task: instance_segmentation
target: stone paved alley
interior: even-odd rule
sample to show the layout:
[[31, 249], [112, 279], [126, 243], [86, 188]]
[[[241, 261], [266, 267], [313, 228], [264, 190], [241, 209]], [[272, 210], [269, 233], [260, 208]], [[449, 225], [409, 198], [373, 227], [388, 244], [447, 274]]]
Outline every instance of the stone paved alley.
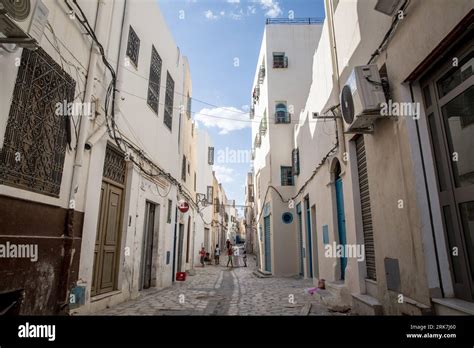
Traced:
[[297, 278], [260, 278], [254, 274], [255, 265], [253, 260], [249, 260], [249, 267], [227, 268], [223, 265], [217, 266], [196, 267], [196, 275], [188, 276], [186, 282], [177, 282], [171, 287], [160, 290], [152, 289], [144, 291], [139, 298], [125, 302], [95, 314], [100, 315], [278, 315], [342, 315], [331, 311], [319, 301], [316, 295], [312, 296], [305, 293], [304, 289], [312, 286], [311, 281]]

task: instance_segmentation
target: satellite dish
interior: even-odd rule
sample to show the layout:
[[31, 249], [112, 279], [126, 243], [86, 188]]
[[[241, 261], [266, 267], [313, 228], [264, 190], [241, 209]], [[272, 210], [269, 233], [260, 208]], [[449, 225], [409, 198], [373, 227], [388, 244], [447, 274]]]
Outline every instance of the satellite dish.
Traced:
[[340, 104], [341, 102], [342, 115], [345, 122], [349, 125], [353, 123], [355, 114], [354, 109], [354, 104], [351, 89], [349, 85], [345, 85], [342, 90], [341, 95], [341, 99]]

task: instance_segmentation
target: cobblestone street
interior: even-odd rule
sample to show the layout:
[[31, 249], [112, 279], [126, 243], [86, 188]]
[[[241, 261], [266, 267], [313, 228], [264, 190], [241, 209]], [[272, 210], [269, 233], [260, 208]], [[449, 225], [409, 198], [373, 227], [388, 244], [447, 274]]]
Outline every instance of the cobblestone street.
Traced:
[[223, 265], [217, 266], [196, 267], [196, 275], [188, 276], [186, 282], [177, 282], [171, 287], [161, 290], [150, 289], [142, 292], [142, 296], [137, 299], [128, 301], [94, 314], [99, 315], [278, 315], [330, 315], [341, 314], [331, 312], [317, 299], [316, 295], [312, 296], [305, 293], [305, 288], [312, 287], [311, 281], [297, 278], [260, 278], [254, 274], [255, 265], [253, 260], [249, 260], [249, 267], [243, 267], [227, 268]]

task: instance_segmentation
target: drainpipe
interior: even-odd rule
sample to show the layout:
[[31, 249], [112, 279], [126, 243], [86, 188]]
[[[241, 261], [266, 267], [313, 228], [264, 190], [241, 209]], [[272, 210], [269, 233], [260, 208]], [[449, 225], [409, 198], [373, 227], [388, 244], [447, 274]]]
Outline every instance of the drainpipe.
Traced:
[[[337, 47], [335, 33], [334, 21], [333, 0], [325, 0], [325, 10], [328, 22], [329, 35], [331, 48], [331, 59], [333, 74], [332, 73], [333, 80], [333, 84], [336, 85], [336, 90], [338, 99], [341, 93], [340, 82], [340, 75], [338, 62]], [[340, 155], [343, 155], [346, 151], [346, 146], [345, 141], [343, 119], [341, 118], [337, 118], [335, 119], [337, 130], [337, 132], [340, 136], [339, 147], [340, 145]]]
[[[70, 272], [75, 252], [74, 245], [74, 226], [75, 204], [76, 198], [79, 191], [79, 183], [81, 179], [83, 171], [84, 154], [87, 134], [89, 126], [89, 118], [80, 115], [81, 119], [79, 131], [79, 135], [77, 141], [76, 152], [71, 182], [68, 204], [68, 209], [66, 237], [65, 245], [63, 266], [66, 270], [66, 289], [64, 302], [61, 306], [67, 306], [69, 294]], [[100, 53], [95, 44], [93, 44], [89, 60], [88, 71], [84, 95], [83, 102], [92, 102], [96, 71], [97, 64], [100, 56]], [[98, 39], [102, 38], [105, 32], [101, 22], [102, 17], [104, 17], [104, 2], [101, 0], [97, 0], [97, 10], [96, 21], [94, 26]]]

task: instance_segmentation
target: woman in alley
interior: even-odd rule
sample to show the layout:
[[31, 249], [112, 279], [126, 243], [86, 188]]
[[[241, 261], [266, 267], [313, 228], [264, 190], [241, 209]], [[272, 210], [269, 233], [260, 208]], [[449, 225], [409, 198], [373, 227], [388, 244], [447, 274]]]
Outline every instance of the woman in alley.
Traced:
[[205, 246], [203, 246], [199, 253], [200, 257], [200, 262], [203, 268], [205, 265], [204, 266], [205, 261], [206, 251], [204, 247]]

